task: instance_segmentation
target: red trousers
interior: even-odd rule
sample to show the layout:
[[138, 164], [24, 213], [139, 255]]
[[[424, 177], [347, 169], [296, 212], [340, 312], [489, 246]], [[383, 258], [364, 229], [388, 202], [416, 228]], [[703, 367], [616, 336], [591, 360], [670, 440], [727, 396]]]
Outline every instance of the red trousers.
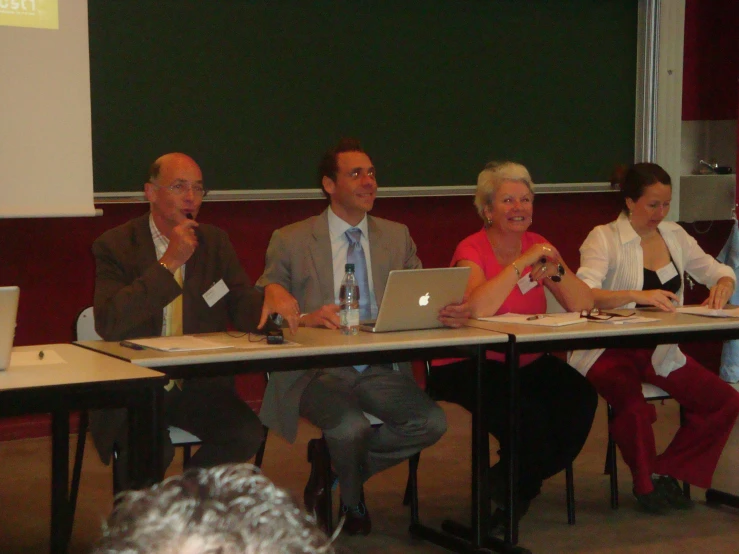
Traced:
[[[739, 394], [728, 384], [689, 357], [686, 364], [665, 377], [656, 375], [651, 360], [653, 349], [610, 349], [605, 351], [587, 373], [587, 378], [612, 407], [614, 416], [609, 429], [632, 473], [635, 492], [645, 494], [653, 490], [651, 479], [653, 473], [670, 476], [704, 488], [709, 487], [719, 458], [739, 413]], [[652, 425], [656, 420], [655, 406], [646, 402], [640, 389], [643, 382], [658, 386], [670, 394], [684, 409], [684, 422], [665, 451], [657, 456]]]

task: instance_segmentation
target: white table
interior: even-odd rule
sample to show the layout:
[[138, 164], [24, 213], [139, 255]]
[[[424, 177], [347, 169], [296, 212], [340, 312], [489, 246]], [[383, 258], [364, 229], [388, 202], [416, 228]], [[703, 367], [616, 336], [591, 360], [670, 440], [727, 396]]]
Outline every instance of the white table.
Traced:
[[[0, 373], [0, 416], [14, 416], [38, 413], [52, 413], [52, 467], [50, 552], [55, 553], [66, 552], [73, 519], [73, 507], [68, 494], [69, 466], [69, 414], [71, 410], [127, 406], [132, 413], [130, 433], [141, 439], [141, 447], [132, 461], [132, 470], [138, 481], [145, 483], [158, 446], [156, 433], [158, 397], [167, 377], [163, 374], [68, 344], [48, 344], [14, 348], [10, 368]], [[18, 354], [26, 363], [18, 364]]]
[[[160, 368], [172, 377], [213, 376], [214, 373], [203, 374], [197, 365], [230, 362], [249, 362], [253, 369], [256, 363], [272, 370], [274, 366], [298, 370], [299, 366], [318, 367], [314, 360], [329, 361], [333, 358], [357, 357], [362, 360], [370, 360], [374, 357], [395, 361], [406, 359], [419, 359], [416, 354], [439, 349], [476, 346], [482, 344], [507, 343], [507, 337], [488, 331], [470, 328], [451, 329], [445, 328], [417, 331], [378, 333], [361, 332], [356, 335], [344, 335], [337, 331], [319, 328], [301, 328], [294, 336], [286, 332], [286, 343], [282, 345], [268, 345], [263, 341], [257, 342], [261, 335], [246, 335], [238, 332], [201, 334], [197, 336], [232, 348], [221, 350], [206, 350], [187, 352], [164, 352], [151, 349], [134, 350], [117, 342], [93, 341], [79, 341], [75, 344], [148, 368]], [[407, 358], [412, 350], [417, 357]], [[215, 365], [213, 370], [217, 375], [218, 369]], [[302, 363], [301, 358], [309, 359]]]
[[[202, 365], [217, 362], [242, 361], [250, 362], [243, 371], [287, 370], [350, 364], [448, 357], [452, 347], [468, 348], [465, 354], [478, 359], [477, 383], [473, 427], [472, 525], [470, 530], [463, 530], [458, 525], [447, 526], [447, 532], [441, 533], [420, 524], [416, 518], [412, 518], [411, 533], [457, 552], [528, 552], [518, 545], [517, 502], [514, 493], [518, 479], [518, 449], [514, 441], [510, 450], [509, 501], [509, 525], [503, 540], [489, 536], [490, 507], [488, 493], [488, 476], [489, 452], [481, 383], [483, 351], [487, 348], [504, 349], [510, 374], [510, 428], [512, 437], [517, 437], [519, 425], [517, 368], [519, 353], [606, 347], [653, 347], [658, 344], [707, 340], [725, 340], [739, 337], [739, 320], [707, 318], [685, 314], [672, 314], [642, 309], [641, 316], [658, 318], [658, 322], [624, 325], [615, 325], [590, 322], [557, 328], [472, 321], [466, 329], [445, 329], [377, 334], [361, 333], [356, 336], [344, 336], [335, 331], [301, 328], [292, 339], [301, 346], [265, 346], [255, 349], [239, 349], [245, 338], [234, 338], [222, 333], [201, 336], [233, 345], [234, 350], [169, 354], [150, 350], [137, 351], [112, 343], [85, 341], [77, 344], [147, 367], [156, 367], [174, 377], [196, 377], [232, 374], [234, 369], [219, 370], [219, 365]], [[454, 529], [463, 531], [461, 538], [450, 532]]]
[[[297, 333], [285, 337], [299, 345], [265, 345], [254, 348], [244, 348], [246, 336], [232, 336], [226, 333], [203, 334], [197, 336], [234, 347], [227, 350], [202, 351], [182, 353], [169, 353], [152, 350], [133, 350], [116, 342], [82, 341], [76, 344], [147, 367], [157, 368], [174, 378], [203, 377], [237, 373], [329, 367], [362, 363], [394, 362], [449, 357], [475, 357], [482, 361], [486, 348], [503, 348], [510, 341], [507, 335], [474, 328], [449, 329], [445, 328], [420, 331], [393, 332], [376, 334], [363, 332], [353, 336], [346, 336], [337, 331], [301, 327]], [[486, 486], [490, 452], [477, 446], [489, 444], [486, 426], [479, 424], [482, 405], [479, 394], [477, 409], [473, 416], [472, 494], [471, 525], [473, 532], [472, 540], [462, 540], [419, 524], [417, 511], [412, 509], [411, 531], [414, 535], [430, 540], [457, 552], [465, 552], [477, 549], [488, 537], [490, 507], [488, 490]], [[478, 362], [477, 383], [481, 382], [483, 365]], [[217, 365], [226, 362], [247, 362], [239, 369], [233, 364]]]
[[[490, 330], [514, 336], [521, 352], [539, 352], [543, 344], [551, 344], [554, 349], [567, 350], [583, 348], [616, 347], [624, 337], [628, 337], [628, 347], [633, 348], [635, 344], [641, 343], [649, 345], [706, 340], [719, 340], [739, 334], [739, 318], [713, 318], [680, 313], [667, 313], [653, 308], [635, 310], [608, 310], [617, 313], [636, 313], [640, 316], [659, 319], [657, 322], [615, 325], [587, 320], [583, 323], [556, 327], [501, 323], [470, 320], [468, 324], [477, 328]], [[663, 340], [674, 334], [674, 340]]]
[[[567, 326], [555, 327], [489, 322], [472, 320], [467, 323], [477, 328], [508, 334], [510, 340], [506, 359], [511, 375], [516, 376], [520, 353], [526, 353], [601, 348], [630, 348], [653, 347], [659, 344], [681, 343], [710, 340], [731, 340], [739, 337], [739, 318], [711, 318], [679, 313], [668, 313], [648, 308], [635, 311], [638, 315], [659, 319], [655, 322], [617, 325], [590, 321]], [[513, 546], [518, 543], [517, 500], [513, 492], [517, 489], [518, 475], [518, 449], [514, 438], [511, 450], [508, 503], [512, 508], [509, 512], [510, 519], [504, 543]], [[520, 415], [518, 411], [519, 401], [518, 379], [510, 380], [510, 414], [509, 429], [512, 437], [518, 437]], [[488, 546], [497, 547], [497, 539], [490, 536]], [[609, 310], [622, 313], [631, 313], [636, 310]], [[487, 451], [487, 442], [479, 446]]]

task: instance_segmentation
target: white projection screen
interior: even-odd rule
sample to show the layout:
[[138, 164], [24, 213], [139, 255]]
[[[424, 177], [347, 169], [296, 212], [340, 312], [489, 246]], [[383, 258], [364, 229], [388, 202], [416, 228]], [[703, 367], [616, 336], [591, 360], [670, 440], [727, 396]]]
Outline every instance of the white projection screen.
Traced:
[[92, 159], [87, 0], [0, 0], [0, 128], [0, 218], [94, 216]]

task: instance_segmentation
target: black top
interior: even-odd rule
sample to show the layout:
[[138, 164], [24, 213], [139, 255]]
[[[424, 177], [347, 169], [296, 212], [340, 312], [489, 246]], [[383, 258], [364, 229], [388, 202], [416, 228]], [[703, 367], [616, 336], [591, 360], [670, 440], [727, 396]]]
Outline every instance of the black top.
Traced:
[[[676, 294], [681, 287], [682, 283], [681, 277], [679, 273], [664, 283], [661, 283], [656, 271], [651, 270], [644, 268], [643, 290], [655, 290], [659, 289], [671, 292]], [[647, 305], [641, 305], [637, 304], [637, 307], [647, 307]], [[674, 265], [671, 259], [670, 264]]]

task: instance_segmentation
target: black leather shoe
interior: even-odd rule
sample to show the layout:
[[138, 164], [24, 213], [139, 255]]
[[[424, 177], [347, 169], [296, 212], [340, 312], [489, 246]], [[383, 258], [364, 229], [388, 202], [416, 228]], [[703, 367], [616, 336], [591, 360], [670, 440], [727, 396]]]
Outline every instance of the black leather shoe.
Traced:
[[341, 503], [341, 512], [345, 519], [342, 531], [350, 535], [368, 535], [371, 531], [371, 520], [369, 512], [364, 501], [364, 495], [362, 491], [361, 499], [358, 505], [350, 507]]
[[327, 529], [327, 506], [331, 492], [331, 483], [327, 482], [326, 478], [330, 470], [330, 459], [324, 439], [313, 439], [309, 441], [307, 450], [308, 462], [311, 463], [311, 472], [308, 481], [304, 490], [304, 500], [306, 511], [310, 514], [314, 514], [319, 527], [325, 530]]
[[645, 494], [639, 494], [633, 491], [633, 493], [643, 510], [649, 513], [660, 515], [664, 515], [670, 512], [670, 504], [657, 487], [650, 492]]
[[489, 472], [489, 489], [490, 499], [500, 507], [504, 506], [507, 501], [507, 473], [500, 462], [490, 467]]
[[[499, 463], [490, 467], [489, 476], [489, 490], [490, 498], [502, 512], [506, 514], [504, 517], [507, 521], [507, 513], [504, 509], [507, 504], [507, 483], [508, 475], [502, 465]], [[519, 520], [527, 513], [530, 506], [531, 500], [523, 497], [519, 496], [518, 503], [518, 516]]]
[[491, 536], [500, 536], [504, 535], [508, 525], [509, 518], [508, 511], [501, 508], [496, 508], [494, 512], [491, 515], [489, 523], [489, 531]]
[[667, 501], [671, 507], [680, 510], [691, 510], [694, 506], [693, 500], [685, 496], [681, 487], [676, 479], [668, 476], [660, 476], [658, 477], [653, 477], [652, 481], [656, 490], [660, 492]]

